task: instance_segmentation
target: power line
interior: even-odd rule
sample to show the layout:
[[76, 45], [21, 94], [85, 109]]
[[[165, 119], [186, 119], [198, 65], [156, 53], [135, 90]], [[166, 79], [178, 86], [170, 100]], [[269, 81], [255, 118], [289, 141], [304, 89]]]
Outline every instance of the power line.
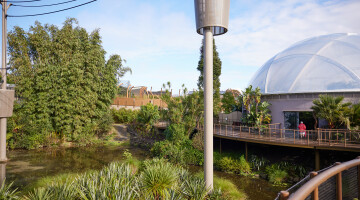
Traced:
[[2, 0], [1, 2], [17, 3], [25, 3], [34, 2], [43, 1], [41, 0], [35, 0], [21, 1], [11, 1], [13, 0], [7, 1], [9, 0], [5, 1]]
[[64, 11], [72, 9], [78, 7], [83, 6], [90, 3], [97, 1], [98, 0], [93, 0], [82, 4], [80, 4], [76, 6], [70, 7], [68, 8], [55, 11], [43, 13], [38, 14], [26, 15], [7, 15], [7, 17], [27, 17], [34, 16], [45, 15], [55, 13]]
[[68, 3], [73, 2], [78, 0], [69, 0], [71, 1], [67, 1], [53, 4], [38, 5], [33, 6], [23, 5], [12, 4], [12, 6], [25, 7], [45, 7], [59, 5]]

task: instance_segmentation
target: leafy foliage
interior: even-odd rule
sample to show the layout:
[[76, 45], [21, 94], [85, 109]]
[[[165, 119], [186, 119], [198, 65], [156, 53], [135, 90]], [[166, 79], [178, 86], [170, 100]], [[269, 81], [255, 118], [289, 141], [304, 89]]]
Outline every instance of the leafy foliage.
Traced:
[[[161, 99], [168, 105], [168, 109], [162, 111], [164, 120], [168, 121], [171, 125], [176, 123], [176, 129], [174, 126], [169, 128], [173, 129], [167, 131], [168, 134], [172, 134], [174, 129], [178, 130], [184, 128], [184, 136], [188, 138], [193, 131], [197, 126], [203, 122], [203, 116], [204, 110], [202, 94], [199, 92], [194, 92], [191, 94], [178, 97], [172, 97], [169, 91], [170, 89], [170, 83], [168, 83], [169, 88], [167, 88], [165, 94], [161, 96]], [[187, 89], [183, 87], [183, 93], [185, 94], [187, 93]], [[178, 132], [174, 132], [174, 134], [182, 134]]]
[[152, 129], [154, 125], [160, 118], [159, 109], [158, 111], [158, 106], [149, 103], [141, 107], [140, 110], [137, 115], [137, 121], [146, 133], [149, 133], [151, 129]]
[[228, 114], [234, 111], [241, 111], [242, 109], [242, 99], [239, 91], [235, 90], [228, 89], [223, 95], [223, 97], [221, 100], [222, 105], [221, 106], [223, 111]]
[[330, 128], [334, 128], [338, 125], [345, 124], [349, 129], [350, 127], [350, 120], [348, 115], [349, 111], [349, 107], [352, 103], [343, 103], [344, 97], [342, 96], [335, 97], [328, 95], [319, 95], [319, 99], [312, 100], [314, 105], [310, 108], [314, 110], [313, 111], [315, 119], [320, 118], [327, 120], [328, 123]]
[[[208, 194], [208, 188], [206, 188], [203, 177], [193, 176], [186, 170], [181, 167], [171, 164], [162, 159], [147, 160], [142, 163], [142, 167], [134, 170], [130, 165], [116, 162], [111, 164], [99, 171], [93, 171], [77, 175], [73, 178], [62, 181], [55, 180], [49, 184], [43, 187], [36, 188], [32, 191], [22, 196], [21, 199], [74, 199], [84, 200], [93, 199], [187, 199], [227, 199], [231, 198], [236, 199], [244, 199], [245, 195], [239, 192], [233, 184], [225, 180], [220, 180], [215, 177], [214, 184], [215, 189], [213, 194]], [[1, 199], [20, 199], [17, 195], [15, 195], [16, 190], [7, 190], [12, 194]], [[12, 184], [4, 186], [9, 189]], [[0, 190], [0, 196], [2, 193], [5, 190]]]
[[216, 154], [214, 164], [216, 168], [222, 171], [245, 175], [250, 174], [251, 172], [250, 164], [246, 161], [243, 155], [239, 158], [235, 159], [229, 156], [225, 156], [217, 155]]
[[99, 30], [95, 30], [90, 34], [83, 28], [79, 27], [75, 19], [69, 19], [64, 22], [63, 27], [59, 28], [53, 25], [41, 25], [38, 21], [26, 31], [19, 27], [15, 27], [8, 35], [9, 49], [11, 72], [8, 77], [13, 80], [16, 85], [16, 94], [21, 100], [14, 110], [15, 114], [16, 128], [12, 130], [17, 147], [34, 148], [46, 143], [46, 135], [50, 133], [56, 133], [60, 138], [73, 140], [86, 135], [101, 134], [110, 130], [112, 122], [109, 107], [115, 95], [118, 78], [131, 69], [123, 66], [123, 61], [119, 55], [112, 55], [106, 62], [105, 52], [101, 44]]
[[261, 94], [260, 89], [258, 86], [254, 91], [251, 84], [250, 86], [243, 91], [243, 97], [242, 95], [244, 106], [245, 106], [247, 111], [247, 115], [244, 119], [244, 123], [245, 122], [249, 124], [254, 124], [259, 127], [261, 127], [263, 123], [270, 123], [271, 121], [270, 109], [268, 108], [271, 104], [265, 101], [261, 102]]
[[112, 109], [111, 108], [111, 112], [114, 122], [117, 123], [123, 123], [128, 124], [134, 122], [137, 118], [138, 112], [140, 111], [128, 109], [122, 108], [118, 109], [120, 110]]
[[[217, 116], [221, 109], [220, 100], [220, 88], [221, 84], [220, 81], [221, 69], [222, 63], [219, 57], [219, 55], [216, 49], [215, 40], [213, 40], [213, 92], [214, 90], [213, 99], [214, 104], [213, 102], [214, 110], [213, 108], [214, 116]], [[203, 91], [204, 85], [204, 80], [203, 82], [204, 77], [203, 73], [204, 67], [204, 50], [203, 45], [204, 47], [204, 41], [202, 41], [202, 44], [200, 50], [200, 60], [199, 60], [197, 69], [200, 73], [200, 75], [198, 79], [198, 88]]]

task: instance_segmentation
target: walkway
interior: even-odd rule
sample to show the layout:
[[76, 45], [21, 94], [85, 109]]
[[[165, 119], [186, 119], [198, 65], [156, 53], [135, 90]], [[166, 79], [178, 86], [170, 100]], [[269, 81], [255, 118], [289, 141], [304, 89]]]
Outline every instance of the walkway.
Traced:
[[266, 144], [273, 145], [295, 147], [306, 148], [321, 149], [360, 152], [360, 131], [340, 130], [319, 129], [317, 130], [307, 130], [304, 138], [299, 138], [299, 130], [272, 128], [270, 126], [261, 129], [253, 127], [238, 126], [230, 125], [214, 124], [214, 136], [216, 137], [247, 142]]

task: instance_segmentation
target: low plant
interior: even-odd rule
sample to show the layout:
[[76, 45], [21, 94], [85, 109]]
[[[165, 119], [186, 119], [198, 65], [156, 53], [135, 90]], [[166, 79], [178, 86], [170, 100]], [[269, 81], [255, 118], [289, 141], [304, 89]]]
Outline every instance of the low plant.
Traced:
[[12, 188], [13, 182], [11, 182], [11, 183], [7, 185], [5, 183], [5, 179], [4, 181], [1, 185], [0, 190], [0, 199], [15, 200], [20, 198], [18, 196], [19, 192], [17, 190]]
[[258, 171], [263, 170], [267, 165], [269, 162], [269, 160], [268, 160], [263, 157], [259, 157], [255, 155], [251, 155], [249, 158], [249, 162], [251, 166], [252, 169]]
[[135, 110], [128, 109], [124, 108], [121, 108], [117, 110], [115, 109], [111, 109], [111, 112], [114, 122], [117, 123], [131, 124], [135, 119], [136, 121], [137, 115], [139, 111]]

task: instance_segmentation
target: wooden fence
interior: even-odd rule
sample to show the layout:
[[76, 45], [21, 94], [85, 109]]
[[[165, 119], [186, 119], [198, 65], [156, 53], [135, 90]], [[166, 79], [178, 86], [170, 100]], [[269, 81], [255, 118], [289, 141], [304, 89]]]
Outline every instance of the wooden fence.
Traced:
[[160, 99], [146, 99], [132, 98], [120, 97], [116, 97], [114, 100], [112, 105], [115, 105], [127, 107], [139, 107], [146, 104], [150, 103], [157, 106], [161, 108], [166, 108], [167, 106], [167, 104]]

